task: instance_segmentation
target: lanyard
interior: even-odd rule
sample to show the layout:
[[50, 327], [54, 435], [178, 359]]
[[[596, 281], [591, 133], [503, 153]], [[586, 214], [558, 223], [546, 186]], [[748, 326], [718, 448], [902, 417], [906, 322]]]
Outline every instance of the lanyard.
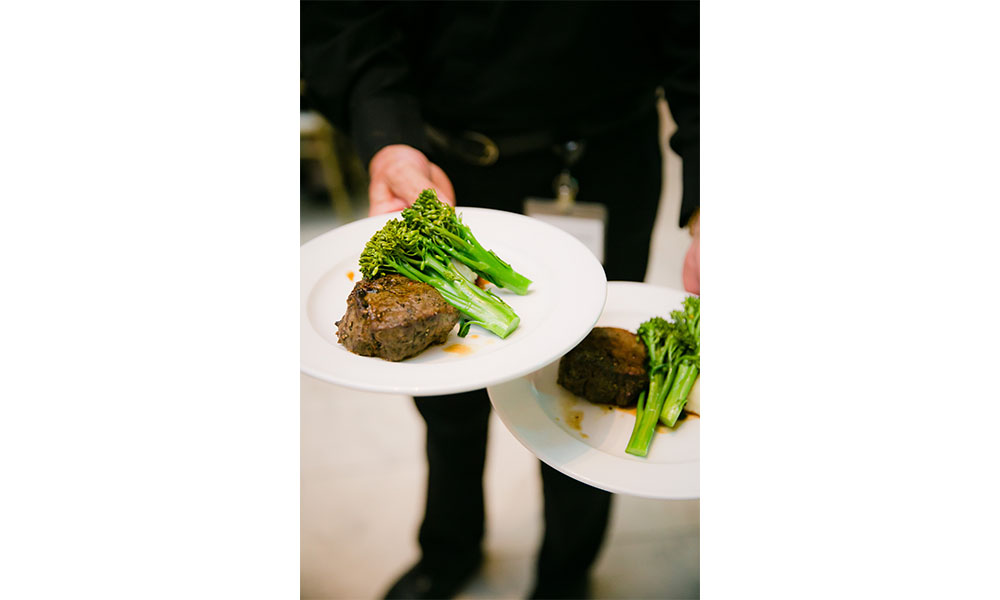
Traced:
[[576, 197], [579, 191], [579, 181], [572, 176], [570, 169], [577, 163], [584, 151], [586, 144], [582, 141], [570, 140], [554, 147], [554, 151], [562, 160], [564, 167], [555, 179], [553, 184], [556, 197], [556, 209], [565, 213], [570, 212], [575, 202]]

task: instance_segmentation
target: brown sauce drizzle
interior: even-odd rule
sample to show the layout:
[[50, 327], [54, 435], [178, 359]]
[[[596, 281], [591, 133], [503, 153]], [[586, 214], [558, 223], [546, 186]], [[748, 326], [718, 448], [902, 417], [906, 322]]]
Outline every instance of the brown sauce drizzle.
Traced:
[[581, 431], [581, 425], [584, 415], [582, 410], [577, 410], [567, 409], [564, 414], [566, 422], [569, 427], [578, 431]]
[[457, 354], [462, 355], [466, 355], [470, 354], [474, 352], [474, 350], [468, 346], [460, 343], [457, 343], [447, 346], [442, 349], [445, 352]]

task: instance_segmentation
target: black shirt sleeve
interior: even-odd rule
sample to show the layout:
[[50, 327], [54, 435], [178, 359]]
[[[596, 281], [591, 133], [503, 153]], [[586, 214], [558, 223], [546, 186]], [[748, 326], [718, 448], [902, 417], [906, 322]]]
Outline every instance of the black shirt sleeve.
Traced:
[[301, 7], [301, 73], [308, 102], [353, 140], [363, 164], [367, 165], [378, 150], [389, 144], [408, 144], [426, 152], [427, 144], [419, 103], [414, 92], [411, 71], [403, 50], [403, 38], [400, 31], [400, 4], [375, 2], [302, 2]]
[[683, 227], [700, 207], [700, 65], [699, 4], [695, 2], [664, 2], [648, 4], [643, 7], [655, 5], [655, 15], [650, 14], [644, 15], [643, 24], [653, 29], [649, 33], [656, 41], [654, 45], [658, 60], [664, 75], [661, 84], [677, 128], [670, 140], [670, 146], [682, 158], [683, 164], [682, 204], [679, 216], [679, 225]]

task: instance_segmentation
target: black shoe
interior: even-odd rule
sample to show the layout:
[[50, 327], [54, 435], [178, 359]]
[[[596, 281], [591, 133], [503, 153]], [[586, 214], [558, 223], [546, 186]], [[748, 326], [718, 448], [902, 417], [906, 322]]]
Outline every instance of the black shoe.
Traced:
[[587, 577], [583, 577], [575, 579], [558, 581], [543, 581], [536, 583], [534, 589], [529, 597], [532, 600], [585, 600], [590, 598], [589, 587], [589, 583]]
[[461, 565], [452, 564], [445, 568], [432, 570], [427, 568], [422, 562], [418, 563], [395, 582], [385, 596], [385, 600], [418, 600], [425, 599], [446, 600], [454, 597], [478, 570], [481, 563], [481, 558], [472, 563]]

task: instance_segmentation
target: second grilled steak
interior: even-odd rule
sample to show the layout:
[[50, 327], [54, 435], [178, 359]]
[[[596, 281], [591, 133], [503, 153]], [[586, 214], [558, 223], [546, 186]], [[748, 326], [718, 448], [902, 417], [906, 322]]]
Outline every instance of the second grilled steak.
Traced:
[[395, 274], [389, 274], [372, 280], [364, 279], [356, 283], [347, 300], [347, 310], [343, 318], [336, 323], [338, 340], [350, 351], [365, 356], [375, 356], [392, 361], [399, 361], [418, 354], [431, 345], [443, 343], [459, 319], [459, 312], [444, 300], [438, 292], [429, 285]]
[[635, 405], [640, 392], [648, 386], [647, 353], [645, 345], [634, 333], [620, 328], [596, 327], [572, 350], [560, 359], [557, 383], [571, 392], [592, 402], [617, 405], [623, 407]]

